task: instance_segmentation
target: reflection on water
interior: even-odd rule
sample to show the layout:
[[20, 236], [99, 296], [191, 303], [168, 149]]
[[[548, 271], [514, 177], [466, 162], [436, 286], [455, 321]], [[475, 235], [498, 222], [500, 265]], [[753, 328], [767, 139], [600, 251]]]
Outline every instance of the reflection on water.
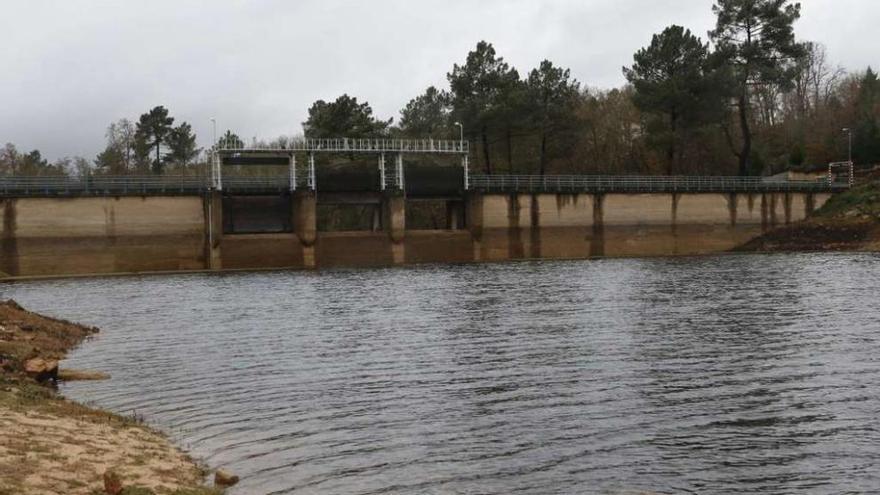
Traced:
[[729, 257], [527, 263], [311, 273], [269, 273], [46, 281], [0, 286], [0, 296], [16, 298], [28, 308], [102, 327], [102, 335], [73, 354], [68, 366], [110, 371], [111, 381], [66, 385], [66, 395], [125, 413], [135, 410], [213, 466], [226, 466], [244, 478], [233, 493], [682, 493], [821, 493], [868, 492], [880, 486], [880, 395], [877, 292], [880, 288], [880, 259], [873, 255], [733, 256]]

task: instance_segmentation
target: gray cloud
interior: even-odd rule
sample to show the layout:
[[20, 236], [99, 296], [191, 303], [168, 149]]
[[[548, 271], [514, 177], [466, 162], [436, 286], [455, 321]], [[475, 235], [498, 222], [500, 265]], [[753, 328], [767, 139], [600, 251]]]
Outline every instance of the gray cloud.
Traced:
[[[309, 105], [318, 98], [331, 99], [345, 92], [371, 103], [378, 116], [398, 118], [399, 108], [429, 85], [445, 86], [445, 75], [481, 38], [493, 43], [500, 55], [524, 73], [546, 58], [571, 69], [574, 76], [590, 87], [610, 87], [622, 84], [621, 67], [629, 63], [633, 52], [650, 41], [651, 35], [672, 23], [684, 25], [703, 38], [713, 24], [710, 0], [543, 0], [426, 1], [382, 0], [364, 1], [298, 0], [225, 1], [5, 0], [0, 1], [0, 71], [0, 142], [14, 142], [22, 149], [39, 149], [52, 158], [68, 155], [94, 156], [103, 146], [106, 124], [123, 117], [134, 119], [154, 105], [166, 105], [177, 119], [191, 122], [204, 146], [210, 144], [211, 117], [216, 117], [222, 129], [230, 128], [246, 138], [299, 133]], [[880, 17], [880, 3], [873, 0], [802, 0], [803, 16], [797, 27], [798, 37], [826, 43], [831, 59], [854, 71], [878, 64], [873, 23]]]

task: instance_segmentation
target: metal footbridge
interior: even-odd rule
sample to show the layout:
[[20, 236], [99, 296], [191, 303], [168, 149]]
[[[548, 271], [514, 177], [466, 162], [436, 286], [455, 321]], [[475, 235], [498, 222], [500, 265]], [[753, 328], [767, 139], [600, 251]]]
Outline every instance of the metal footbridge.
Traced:
[[[849, 183], [828, 180], [802, 181], [771, 180], [751, 177], [669, 177], [647, 176], [583, 176], [475, 175], [469, 175], [467, 190], [488, 193], [688, 193], [708, 192], [731, 193], [810, 192], [838, 192], [850, 188]], [[215, 190], [212, 178], [205, 176], [88, 176], [84, 177], [0, 177], [0, 196], [7, 197], [34, 196], [133, 195], [186, 195], [201, 194]], [[295, 190], [290, 177], [281, 176], [247, 177], [227, 177], [223, 180], [223, 191], [232, 194], [281, 194]], [[371, 184], [360, 184], [359, 191], [380, 191], [394, 188], [418, 196], [432, 185], [415, 182], [398, 186], [397, 182], [386, 182], [384, 189], [378, 182]], [[336, 192], [353, 189], [330, 184], [323, 188], [321, 182], [309, 182], [301, 178], [296, 185], [310, 190]], [[446, 185], [445, 195], [463, 194], [466, 190], [461, 183], [456, 190]]]

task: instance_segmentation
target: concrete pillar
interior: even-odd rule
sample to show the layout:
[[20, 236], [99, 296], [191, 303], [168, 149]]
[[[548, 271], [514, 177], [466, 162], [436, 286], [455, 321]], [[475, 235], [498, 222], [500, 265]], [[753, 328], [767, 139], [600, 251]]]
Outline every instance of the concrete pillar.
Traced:
[[770, 220], [769, 209], [769, 202], [767, 197], [767, 193], [761, 193], [761, 206], [762, 232], [767, 231], [771, 224]]
[[405, 233], [405, 197], [402, 195], [386, 195], [384, 199], [384, 223], [391, 241], [392, 256], [394, 264], [400, 264], [405, 262], [405, 249], [404, 245]]
[[405, 198], [401, 195], [387, 195], [384, 199], [384, 211], [385, 215], [384, 222], [390, 237], [393, 242], [398, 243], [403, 242], [405, 235]]
[[374, 232], [378, 232], [382, 230], [382, 205], [377, 205], [372, 208], [371, 230]]
[[316, 266], [315, 253], [315, 245], [317, 238], [317, 199], [314, 191], [296, 191], [292, 196], [291, 206], [292, 210], [292, 222], [295, 233], [299, 239], [302, 246], [303, 256], [303, 266], [306, 268], [313, 268]]
[[479, 240], [482, 236], [483, 220], [483, 197], [482, 193], [476, 192], [471, 192], [467, 194], [465, 202], [465, 224], [472, 234], [474, 238]]
[[446, 220], [447, 218], [446, 227], [449, 230], [456, 230], [464, 228], [464, 220], [463, 203], [458, 201], [446, 201]]
[[210, 270], [218, 270], [222, 269], [222, 248], [223, 226], [223, 208], [222, 193], [219, 191], [211, 191], [205, 196], [204, 203], [206, 233], [205, 264], [205, 269]]
[[805, 198], [805, 218], [809, 218], [813, 213], [815, 209], [815, 197], [813, 193], [806, 193]]
[[792, 221], [792, 196], [790, 192], [785, 192], [783, 195], [784, 207], [785, 225], [789, 225]]
[[482, 248], [483, 212], [483, 197], [481, 193], [477, 192], [468, 192], [466, 196], [465, 207], [465, 223], [466, 227], [471, 233], [473, 248], [473, 261], [482, 261]]
[[2, 205], [2, 214], [3, 218], [0, 224], [0, 278], [17, 275], [19, 274], [19, 256], [16, 229], [17, 231], [17, 199], [9, 198], [4, 199], [0, 199], [0, 205]]
[[593, 195], [593, 219], [591, 229], [591, 236], [589, 257], [601, 257], [605, 256], [605, 223], [604, 216], [605, 194], [601, 193], [597, 193]]
[[463, 176], [463, 185], [464, 191], [469, 191], [469, 172], [468, 155], [464, 154], [462, 158]]

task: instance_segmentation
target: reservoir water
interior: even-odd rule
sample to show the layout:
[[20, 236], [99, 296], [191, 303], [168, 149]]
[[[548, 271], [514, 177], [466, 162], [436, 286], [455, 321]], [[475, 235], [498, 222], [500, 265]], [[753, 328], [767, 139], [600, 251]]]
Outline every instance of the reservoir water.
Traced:
[[535, 493], [862, 493], [880, 490], [880, 256], [865, 254], [812, 254], [518, 263], [351, 271], [250, 273], [53, 280], [0, 285], [2, 298], [14, 298], [28, 309], [100, 327], [102, 333], [72, 354], [66, 366], [110, 372], [112, 380], [65, 384], [66, 396], [122, 413], [142, 416], [212, 467], [226, 467], [243, 478], [232, 494], [297, 493], [369, 494], [384, 493]]

